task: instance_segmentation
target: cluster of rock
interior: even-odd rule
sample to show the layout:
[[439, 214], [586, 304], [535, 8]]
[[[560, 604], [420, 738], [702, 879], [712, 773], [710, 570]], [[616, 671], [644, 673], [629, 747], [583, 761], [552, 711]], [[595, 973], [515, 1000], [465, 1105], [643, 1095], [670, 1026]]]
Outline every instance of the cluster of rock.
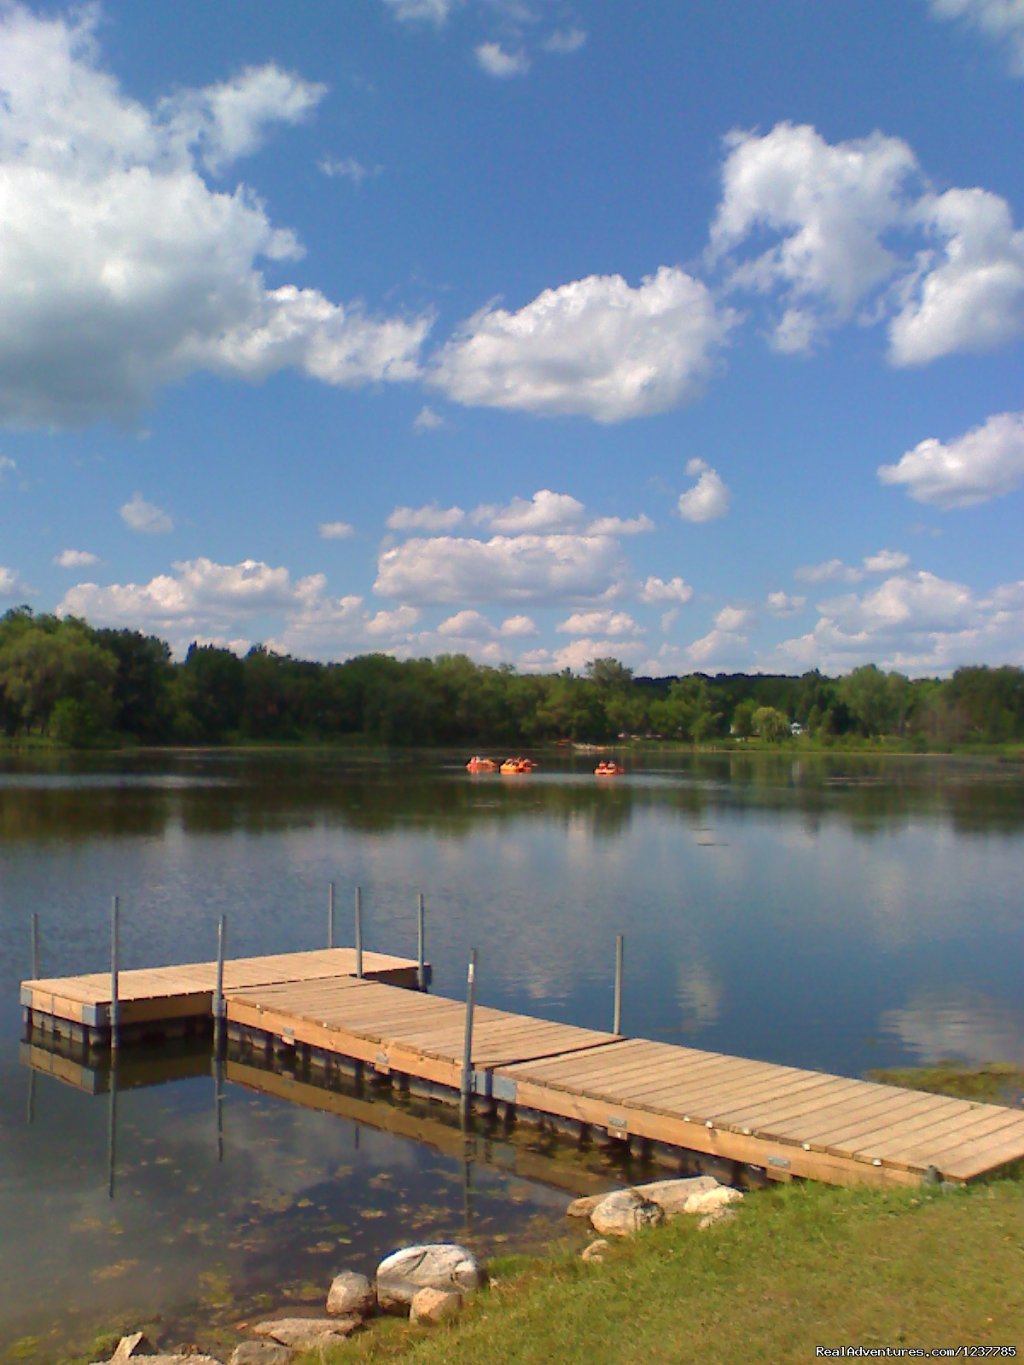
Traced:
[[582, 1253], [583, 1260], [600, 1261], [609, 1244], [605, 1239], [609, 1236], [623, 1237], [632, 1235], [641, 1229], [684, 1214], [699, 1218], [699, 1228], [703, 1229], [736, 1216], [731, 1206], [744, 1198], [740, 1191], [721, 1184], [710, 1175], [657, 1181], [576, 1199], [567, 1207], [568, 1216], [586, 1217], [603, 1239], [589, 1244]]
[[[485, 1283], [485, 1272], [471, 1251], [456, 1243], [414, 1245], [392, 1253], [379, 1264], [374, 1280], [348, 1269], [334, 1276], [327, 1297], [325, 1317], [281, 1317], [257, 1323], [248, 1328], [255, 1339], [243, 1342], [233, 1352], [227, 1365], [287, 1365], [297, 1352], [339, 1344], [379, 1312], [407, 1314], [412, 1322], [431, 1324], [445, 1321], [461, 1311], [465, 1297]], [[207, 1355], [158, 1353], [141, 1332], [122, 1338], [111, 1360], [96, 1365], [121, 1365], [144, 1356], [147, 1365], [223, 1365]]]

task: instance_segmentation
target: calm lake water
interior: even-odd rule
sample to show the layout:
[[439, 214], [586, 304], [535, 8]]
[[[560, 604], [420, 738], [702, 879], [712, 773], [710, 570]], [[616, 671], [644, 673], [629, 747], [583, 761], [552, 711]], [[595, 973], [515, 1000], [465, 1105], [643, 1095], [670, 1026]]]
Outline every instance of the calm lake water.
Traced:
[[106, 968], [110, 896], [122, 897], [122, 967], [213, 958], [218, 915], [227, 914], [230, 956], [323, 946], [329, 881], [338, 883], [338, 942], [350, 941], [353, 888], [363, 887], [365, 946], [415, 956], [417, 891], [425, 893], [435, 992], [462, 996], [469, 949], [478, 949], [481, 1002], [598, 1028], [611, 1028], [615, 934], [626, 935], [625, 1032], [840, 1073], [953, 1058], [971, 1062], [1024, 1058], [1024, 766], [968, 760], [649, 755], [616, 781], [597, 783], [591, 756], [551, 758], [529, 779], [469, 778], [458, 755], [403, 756], [387, 761], [345, 755], [183, 754], [46, 762], [0, 759], [0, 1357], [17, 1342], [21, 1359], [50, 1361], [103, 1325], [162, 1315], [168, 1339], [202, 1339], [207, 1323], [248, 1317], [262, 1305], [313, 1301], [342, 1266], [366, 1270], [402, 1240], [462, 1237], [489, 1251], [562, 1232], [566, 1180], [539, 1155], [495, 1139], [465, 1141], [456, 1128], [371, 1096], [322, 1096], [284, 1077], [295, 1104], [258, 1088], [260, 1076], [230, 1069], [219, 1093], [206, 1052], [169, 1056], [159, 1068], [127, 1066], [113, 1102], [102, 1072], [92, 1094], [30, 1069], [22, 1048], [18, 982], [30, 973], [29, 916], [40, 912], [44, 975]]

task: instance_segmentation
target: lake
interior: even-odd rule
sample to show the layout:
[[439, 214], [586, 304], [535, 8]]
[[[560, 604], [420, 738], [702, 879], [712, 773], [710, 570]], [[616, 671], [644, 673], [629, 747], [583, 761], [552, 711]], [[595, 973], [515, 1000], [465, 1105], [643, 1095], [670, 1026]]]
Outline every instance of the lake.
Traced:
[[434, 991], [462, 997], [469, 951], [477, 950], [480, 1002], [605, 1030], [612, 1025], [615, 935], [625, 934], [624, 1032], [853, 1076], [870, 1069], [949, 1058], [970, 1062], [1024, 1057], [1024, 765], [972, 759], [656, 754], [628, 758], [626, 777], [596, 781], [592, 754], [547, 755], [529, 778], [469, 777], [464, 755], [234, 752], [0, 760], [0, 1348], [18, 1342], [21, 1360], [51, 1361], [104, 1325], [162, 1315], [170, 1340], [202, 1339], [203, 1325], [321, 1296], [337, 1268], [367, 1270], [402, 1240], [463, 1237], [486, 1251], [541, 1242], [562, 1229], [568, 1175], [528, 1145], [462, 1137], [447, 1118], [417, 1115], [374, 1095], [334, 1096], [328, 1113], [299, 1078], [279, 1078], [294, 1104], [236, 1070], [218, 1085], [205, 1050], [178, 1048], [155, 1066], [127, 1065], [113, 1097], [100, 1071], [92, 1094], [30, 1069], [22, 1050], [18, 981], [31, 974], [29, 916], [39, 912], [45, 976], [107, 967], [110, 898], [122, 898], [122, 967], [214, 958], [218, 916], [227, 915], [230, 956], [318, 947], [326, 943], [328, 882], [337, 883], [337, 941], [350, 942], [354, 888], [362, 887], [365, 947], [415, 957], [417, 893], [425, 894]]

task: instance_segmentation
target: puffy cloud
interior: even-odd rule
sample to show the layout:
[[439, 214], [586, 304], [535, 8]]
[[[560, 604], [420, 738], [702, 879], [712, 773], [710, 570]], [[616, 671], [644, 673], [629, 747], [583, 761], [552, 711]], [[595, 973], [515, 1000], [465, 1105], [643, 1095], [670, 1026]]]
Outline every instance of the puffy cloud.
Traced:
[[584, 505], [572, 496], [543, 489], [534, 493], [532, 499], [515, 498], [505, 506], [487, 505], [479, 507], [473, 513], [474, 522], [485, 525], [497, 532], [512, 535], [531, 532], [537, 533], [570, 530], [578, 525], [584, 514]]
[[655, 523], [643, 513], [635, 517], [627, 519], [614, 516], [608, 516], [597, 519], [589, 525], [587, 529], [589, 534], [600, 535], [629, 535], [649, 532], [655, 530]]
[[628, 613], [599, 610], [575, 612], [557, 625], [556, 629], [560, 632], [575, 635], [589, 635], [593, 633], [601, 633], [609, 637], [620, 637], [641, 634], [644, 630]]
[[580, 50], [585, 44], [587, 40], [587, 32], [577, 26], [566, 29], [559, 29], [552, 32], [542, 43], [542, 47], [546, 52], [562, 55], [572, 54]]
[[903, 484], [911, 497], [920, 502], [947, 508], [968, 507], [1008, 493], [1024, 483], [1024, 413], [1002, 413], [946, 444], [935, 438], [928, 438], [903, 455], [896, 464], [879, 466], [878, 475], [883, 484]]
[[690, 665], [707, 672], [727, 671], [734, 668], [750, 669], [750, 650], [746, 635], [739, 632], [716, 627], [704, 636], [692, 642], [685, 650], [685, 657]]
[[611, 537], [555, 534], [545, 535], [494, 536], [488, 541], [447, 536], [410, 540], [379, 555], [376, 593], [413, 602], [534, 601], [541, 602], [569, 598], [593, 598], [614, 585], [622, 570], [618, 545]]
[[722, 517], [728, 512], [732, 494], [717, 472], [700, 459], [690, 459], [685, 470], [690, 477], [697, 477], [697, 484], [679, 496], [677, 513], [685, 520], [692, 522], [704, 522]]
[[[167, 638], [180, 654], [192, 640], [226, 642], [245, 648], [245, 632], [257, 628], [270, 647], [306, 657], [339, 658], [367, 650], [388, 649], [396, 653], [412, 653], [414, 642], [411, 632], [422, 616], [418, 608], [404, 603], [392, 610], [369, 612], [360, 596], [329, 597], [322, 573], [294, 579], [287, 568], [249, 559], [230, 566], [202, 557], [173, 564], [173, 573], [157, 575], [146, 583], [109, 584], [81, 583], [67, 591], [57, 608], [58, 614], [82, 616], [96, 624], [147, 630]], [[276, 636], [269, 635], [275, 621], [280, 628]]]
[[549, 415], [582, 415], [607, 424], [669, 410], [700, 392], [712, 369], [715, 355], [732, 322], [732, 314], [719, 311], [708, 288], [678, 268], [664, 267], [633, 289], [621, 276], [591, 276], [545, 291], [515, 314], [494, 306], [480, 310], [436, 356], [430, 380], [453, 399], [465, 405], [490, 406]]
[[1011, 67], [1015, 74], [1024, 76], [1024, 5], [1018, 0], [929, 0], [931, 11], [939, 19], [960, 20], [976, 28], [1005, 49], [1008, 55]]
[[439, 429], [445, 425], [445, 419], [428, 405], [424, 405], [417, 414], [413, 424], [414, 429], [421, 432]]
[[538, 634], [538, 629], [535, 623], [529, 616], [518, 614], [509, 617], [503, 620], [499, 628], [499, 632], [503, 637], [512, 638], [531, 636]]
[[691, 601], [694, 589], [679, 576], [667, 581], [651, 575], [646, 580], [639, 594], [640, 600], [645, 603], [652, 604], [666, 602], [674, 602], [685, 603]]
[[774, 615], [783, 616], [795, 614], [804, 608], [806, 604], [806, 597], [797, 595], [792, 596], [780, 590], [771, 592], [767, 595], [767, 604], [769, 609]]
[[[868, 137], [829, 145], [812, 126], [781, 123], [764, 135], [734, 131], [726, 140], [727, 153], [723, 168], [723, 196], [711, 231], [711, 260], [726, 259], [731, 284], [765, 293], [778, 288], [786, 306], [773, 338], [779, 350], [808, 350], [822, 322], [846, 321], [865, 297], [894, 274], [900, 262], [882, 242], [882, 234], [900, 224], [906, 209], [906, 189], [919, 176], [915, 155], [904, 141], [875, 132]], [[733, 257], [738, 248], [768, 231], [781, 239], [766, 251], [740, 262]]]
[[0, 565], [0, 600], [10, 600], [14, 598], [31, 595], [33, 590], [27, 587], [16, 569]]
[[803, 582], [812, 583], [835, 581], [858, 582], [862, 577], [862, 571], [846, 564], [838, 557], [818, 564], [801, 566], [794, 571], [794, 577]]
[[730, 633], [739, 633], [748, 629], [753, 623], [754, 617], [753, 612], [748, 609], [726, 605], [716, 614], [714, 623], [717, 630]]
[[98, 9], [84, 6], [74, 19], [38, 17], [16, 4], [0, 8], [0, 220], [0, 421], [23, 426], [70, 426], [137, 411], [159, 387], [201, 369], [254, 380], [287, 365], [336, 385], [412, 377], [428, 320], [370, 319], [359, 310], [332, 303], [314, 289], [266, 288], [259, 264], [295, 258], [301, 251], [293, 234], [273, 227], [260, 200], [243, 185], [228, 193], [210, 188], [200, 167], [219, 169], [257, 147], [271, 123], [293, 123], [314, 108], [323, 89], [272, 66], [248, 70], [228, 82], [174, 95], [151, 108], [129, 98], [102, 68], [95, 33]]
[[327, 86], [308, 82], [293, 74], [270, 65], [245, 69], [234, 79], [196, 90], [185, 90], [163, 101], [160, 111], [166, 120], [172, 136], [186, 146], [195, 148], [204, 167], [219, 174], [232, 162], [256, 151], [263, 143], [268, 127], [280, 122], [295, 124], [306, 118], [326, 93]]
[[587, 637], [573, 640], [563, 646], [553, 650], [541, 649], [530, 651], [520, 657], [519, 666], [527, 671], [558, 671], [568, 668], [578, 673], [583, 673], [591, 662], [598, 658], [613, 657], [629, 665], [637, 664], [644, 656], [644, 645], [638, 641], [630, 641], [619, 638], [593, 638]]
[[982, 189], [952, 189], [939, 196], [923, 199], [916, 214], [930, 236], [943, 239], [942, 252], [921, 251], [917, 268], [899, 291], [904, 306], [890, 324], [890, 357], [897, 366], [922, 365], [949, 354], [992, 350], [1024, 332], [1024, 232], [1014, 229], [1010, 209], [1005, 200]]
[[441, 508], [436, 502], [427, 506], [416, 508], [398, 506], [389, 516], [386, 523], [389, 529], [400, 531], [420, 530], [430, 532], [442, 532], [452, 530], [465, 520], [465, 512], [460, 507]]
[[404, 22], [430, 22], [439, 27], [444, 24], [461, 0], [383, 0], [397, 20]]
[[98, 556], [91, 552], [69, 548], [62, 551], [54, 557], [53, 564], [63, 568], [74, 569], [92, 566], [99, 562]]
[[910, 558], [905, 552], [888, 549], [883, 549], [872, 555], [866, 556], [863, 561], [865, 573], [889, 573], [906, 567], [909, 562]]
[[318, 527], [318, 532], [321, 538], [329, 540], [346, 539], [354, 534], [354, 527], [348, 523], [343, 521], [321, 522]]
[[861, 595], [847, 594], [820, 604], [818, 621], [809, 633], [783, 642], [768, 661], [772, 668], [786, 670], [816, 667], [840, 673], [867, 662], [914, 673], [941, 674], [985, 658], [1020, 664], [1024, 662], [1024, 582], [1007, 583], [982, 596], [964, 585], [924, 572], [895, 575]]
[[530, 67], [529, 59], [523, 50], [507, 51], [498, 42], [488, 41], [479, 44], [475, 49], [476, 60], [481, 69], [491, 76], [500, 79], [505, 79], [526, 74]]
[[465, 609], [444, 620], [437, 628], [438, 634], [448, 637], [474, 638], [494, 633], [494, 626], [480, 613], [471, 609]]
[[154, 504], [147, 502], [137, 491], [131, 499], [119, 508], [119, 514], [127, 526], [134, 531], [145, 534], [166, 534], [174, 529], [174, 521], [168, 513]]

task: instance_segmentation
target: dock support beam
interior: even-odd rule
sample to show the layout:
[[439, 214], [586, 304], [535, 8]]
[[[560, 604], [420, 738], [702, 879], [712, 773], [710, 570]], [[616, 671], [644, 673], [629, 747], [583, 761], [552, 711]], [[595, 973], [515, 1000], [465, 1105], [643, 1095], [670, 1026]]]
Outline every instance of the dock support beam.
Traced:
[[463, 1055], [460, 1093], [462, 1116], [464, 1123], [469, 1118], [472, 1100], [473, 1082], [472, 1052], [473, 1020], [475, 1005], [477, 949], [471, 950], [467, 976], [467, 990]]
[[423, 893], [419, 893], [417, 904], [417, 981], [418, 989], [423, 993], [426, 989], [425, 946], [425, 899]]
[[112, 900], [111, 913], [111, 996], [110, 1011], [111, 1051], [116, 1056], [119, 1046], [120, 1011], [119, 988], [119, 928], [120, 914], [119, 897], [115, 895]]
[[358, 979], [363, 979], [362, 913], [362, 894], [361, 887], [357, 886], [355, 892], [355, 974]]
[[614, 993], [614, 1010], [613, 1033], [621, 1037], [622, 991], [624, 955], [624, 937], [621, 933], [616, 938], [615, 980]]
[[226, 936], [226, 915], [221, 914], [218, 924], [218, 946], [216, 984], [213, 1003], [214, 1025], [214, 1039], [215, 1057], [220, 1058], [223, 1046], [225, 1006], [224, 995], [224, 971]]

